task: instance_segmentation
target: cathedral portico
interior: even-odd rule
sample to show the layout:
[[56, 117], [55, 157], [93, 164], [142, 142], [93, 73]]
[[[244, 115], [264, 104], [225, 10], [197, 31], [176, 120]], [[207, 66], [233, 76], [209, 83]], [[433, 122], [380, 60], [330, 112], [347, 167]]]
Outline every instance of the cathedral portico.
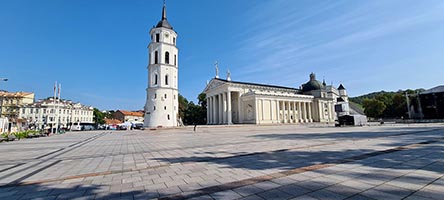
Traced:
[[334, 106], [339, 95], [335, 90], [330, 89], [326, 90], [324, 86], [318, 82], [312, 73], [310, 76], [310, 81], [307, 86], [313, 89], [306, 89], [305, 93], [300, 89], [286, 87], [234, 81], [217, 78], [212, 79], [204, 90], [207, 96], [208, 108], [207, 115], [209, 116], [208, 124], [237, 124], [241, 123], [264, 124], [291, 124], [321, 122], [334, 122], [336, 117]]

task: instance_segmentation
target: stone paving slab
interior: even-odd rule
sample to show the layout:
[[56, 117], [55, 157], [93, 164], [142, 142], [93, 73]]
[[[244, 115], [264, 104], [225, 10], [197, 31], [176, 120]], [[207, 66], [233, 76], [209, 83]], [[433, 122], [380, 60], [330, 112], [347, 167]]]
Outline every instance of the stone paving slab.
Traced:
[[[7, 152], [12, 150], [15, 158], [0, 153], [0, 196], [9, 199], [43, 198], [52, 199], [139, 199], [192, 197], [198, 199], [301, 199], [305, 198], [324, 199], [367, 199], [383, 197], [388, 198], [408, 198], [412, 197], [437, 198], [442, 197], [441, 187], [443, 183], [444, 158], [438, 155], [444, 154], [443, 126], [439, 124], [435, 125], [363, 127], [345, 128], [294, 126], [260, 126], [204, 127], [193, 133], [190, 128], [149, 131], [109, 131], [75, 132], [51, 137], [34, 139], [8, 143], [0, 143], [0, 150]], [[13, 149], [20, 149], [21, 145], [27, 147], [20, 151]]]

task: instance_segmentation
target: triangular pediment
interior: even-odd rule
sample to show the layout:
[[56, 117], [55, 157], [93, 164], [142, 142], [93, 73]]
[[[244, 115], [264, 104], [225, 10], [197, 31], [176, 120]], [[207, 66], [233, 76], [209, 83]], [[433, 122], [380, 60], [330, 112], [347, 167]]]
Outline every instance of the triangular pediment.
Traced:
[[220, 86], [221, 85], [226, 84], [226, 82], [218, 80], [218, 79], [213, 78], [208, 84], [205, 88], [203, 92], [205, 93], [211, 90]]

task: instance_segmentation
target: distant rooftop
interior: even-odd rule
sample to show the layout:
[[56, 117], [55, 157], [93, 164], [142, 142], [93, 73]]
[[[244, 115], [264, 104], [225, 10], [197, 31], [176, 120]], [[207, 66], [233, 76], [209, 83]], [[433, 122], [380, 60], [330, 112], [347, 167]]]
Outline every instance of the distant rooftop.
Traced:
[[444, 85], [439, 85], [441, 86], [437, 86], [433, 88], [426, 90], [422, 92], [421, 93], [421, 94], [425, 94], [438, 93], [444, 92]]
[[132, 116], [143, 117], [143, 112], [138, 111], [134, 112], [134, 111], [118, 110], [120, 112], [124, 115], [127, 116]]
[[0, 91], [0, 96], [5, 97], [23, 97], [34, 94], [31, 92], [12, 92]]

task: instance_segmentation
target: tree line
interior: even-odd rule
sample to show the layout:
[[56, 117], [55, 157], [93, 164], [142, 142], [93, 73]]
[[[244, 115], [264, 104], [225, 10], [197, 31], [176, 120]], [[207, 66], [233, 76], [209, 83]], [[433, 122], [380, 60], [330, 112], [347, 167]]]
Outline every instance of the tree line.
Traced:
[[[375, 92], [360, 96], [350, 98], [350, 102], [351, 101], [360, 105], [364, 108], [364, 112], [368, 117], [373, 118], [408, 118], [407, 99], [408, 98], [410, 104], [416, 111], [418, 107], [418, 103], [417, 94], [425, 89], [418, 89], [414, 90], [408, 89], [406, 90], [399, 90], [396, 92], [389, 92], [383, 91], [379, 92]], [[407, 98], [405, 97], [407, 93]]]

